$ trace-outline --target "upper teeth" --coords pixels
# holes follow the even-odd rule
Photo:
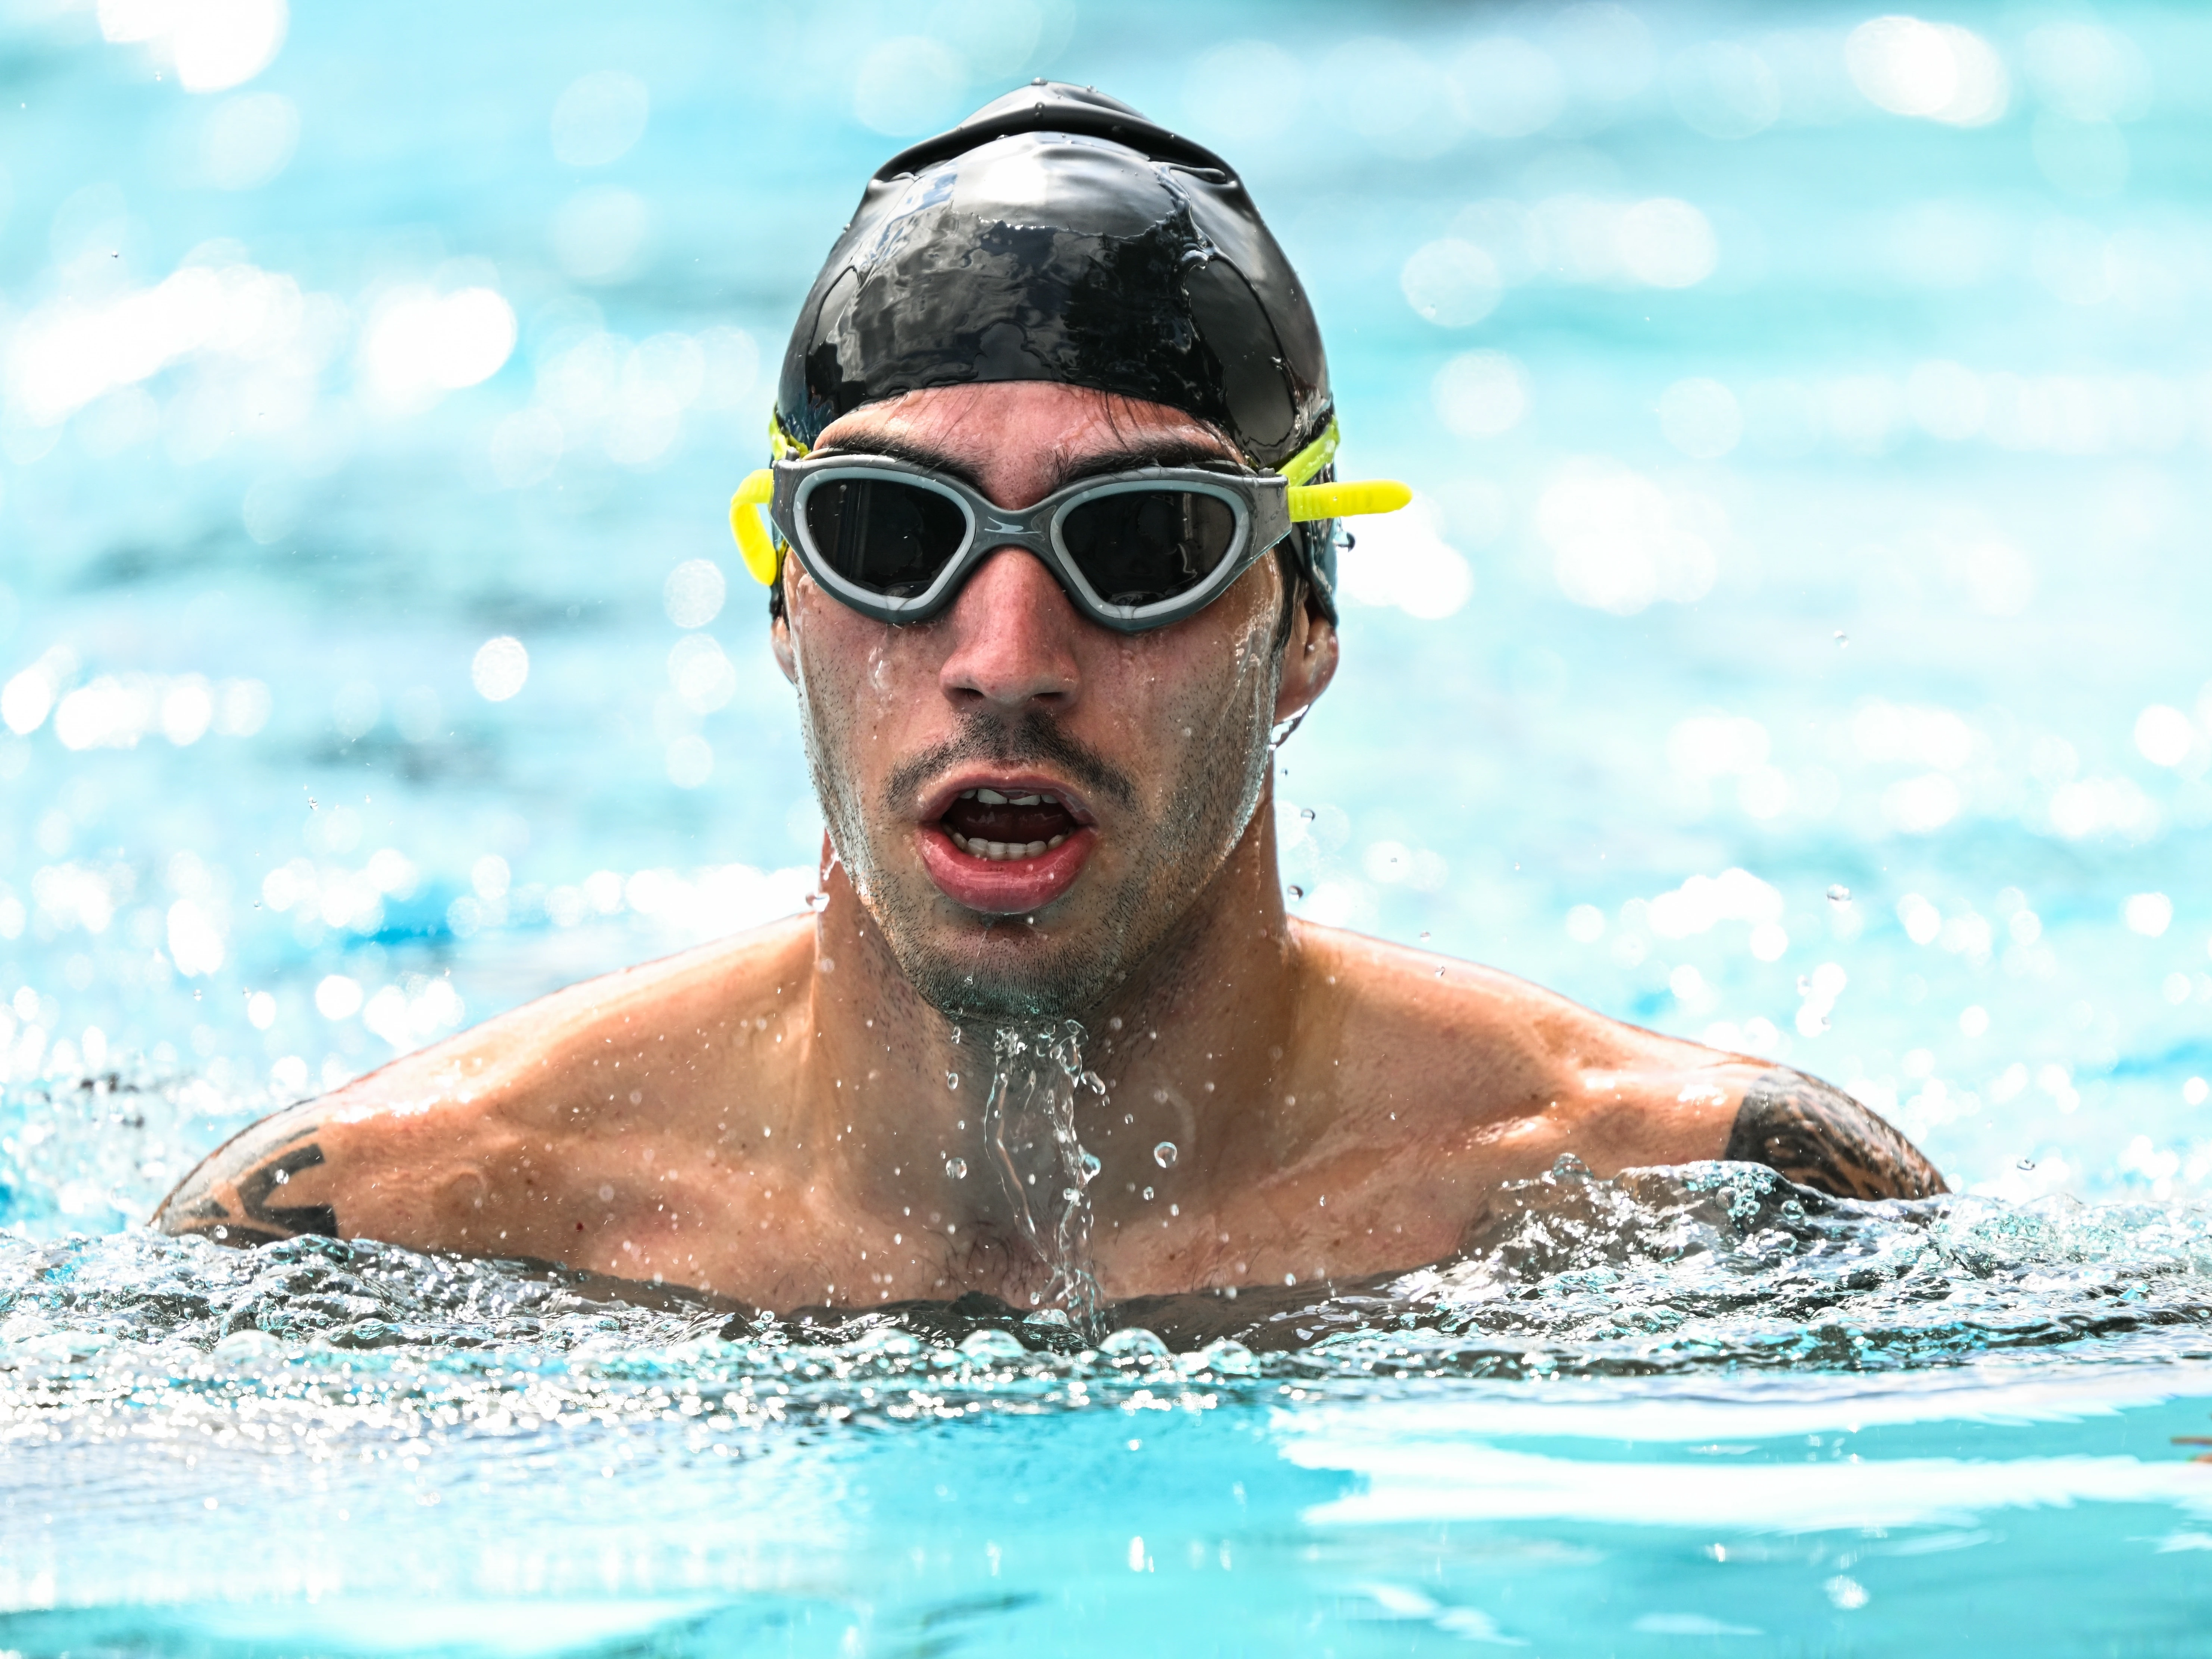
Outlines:
[[[1034,806],[1041,805],[1060,805],[1058,797],[1052,793],[1039,793],[1009,797],[992,788],[980,787],[962,792],[962,799],[974,799],[986,805],[1012,805],[1018,806]]]

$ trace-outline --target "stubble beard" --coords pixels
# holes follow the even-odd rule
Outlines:
[[[848,763],[856,724],[844,710],[826,710],[800,686],[800,711],[809,764],[834,852],[904,978],[927,1004],[960,1024],[1087,1018],[1135,975],[1194,908],[1243,837],[1264,792],[1279,669],[1255,673],[1247,663],[1227,686],[1207,687],[1188,700],[1182,725],[1200,736],[1185,744],[1164,812],[1150,823],[1133,817],[1139,794],[1121,773],[1036,711],[1018,724],[973,714],[953,740],[899,766],[872,806],[861,796]],[[1115,836],[1126,871],[1087,927],[1031,926],[1024,918],[975,916],[947,925],[945,896],[912,859],[887,856],[906,842],[898,807],[921,781],[962,761],[984,761],[1010,769],[1052,765],[1094,793],[1115,801]],[[1096,877],[1086,869],[1077,889]]]

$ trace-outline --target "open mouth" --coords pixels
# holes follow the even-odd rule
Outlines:
[[[953,847],[972,858],[997,863],[1036,858],[1061,845],[1082,826],[1054,793],[1008,793],[988,787],[963,791],[948,806],[939,822]]]

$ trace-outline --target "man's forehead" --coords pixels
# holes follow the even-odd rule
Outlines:
[[[1242,460],[1234,445],[1212,423],[1169,406],[1087,388],[1051,382],[1018,381],[927,388],[863,406],[842,417],[823,431],[816,450],[862,448],[871,439],[893,439],[957,459],[1006,458],[1010,450],[1072,463],[1095,454],[1126,453],[1157,445],[1182,453],[1207,451],[1226,461]]]

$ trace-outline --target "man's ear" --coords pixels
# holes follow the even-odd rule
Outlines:
[[[1339,639],[1336,628],[1309,599],[1294,621],[1283,654],[1283,665],[1273,719],[1276,725],[1304,714],[1324,691],[1334,678],[1339,662]]]

